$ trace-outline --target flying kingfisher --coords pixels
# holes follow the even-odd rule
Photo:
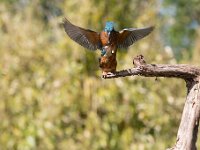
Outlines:
[[[65,31],[70,38],[85,48],[91,50],[97,50],[97,49],[101,50],[101,56],[99,59],[99,66],[102,70],[102,77],[104,77],[108,74],[112,74],[116,72],[117,61],[116,58],[116,53],[118,48],[127,48],[138,40],[141,39],[151,33],[154,28],[153,26],[148,27],[144,28],[126,28],[120,31],[119,32],[114,29],[114,23],[112,22],[106,22],[104,30],[101,32],[97,32],[87,29],[82,28],[75,25],[70,22],[65,18],[64,17],[63,24]]]

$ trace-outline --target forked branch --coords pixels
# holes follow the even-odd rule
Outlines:
[[[198,132],[199,123],[200,115],[200,68],[189,65],[179,65],[157,64],[146,64],[146,63],[143,56],[141,55],[140,55],[133,59],[134,68],[125,70],[119,71],[113,74],[107,75],[104,77],[105,79],[112,78],[124,77],[128,76],[132,76],[136,75],[148,77],[168,77],[173,78],[171,77],[184,79],[186,82],[187,89],[188,91],[185,104],[183,111],[180,125],[178,130],[177,139],[176,143],[174,147],[169,149],[170,150],[195,150],[197,149],[196,144]]]

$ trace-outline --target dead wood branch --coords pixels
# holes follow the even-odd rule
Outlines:
[[[140,55],[133,59],[134,68],[119,71],[113,74],[109,74],[104,77],[105,79],[122,77],[131,76],[135,76],[135,75],[147,77],[159,77],[180,78],[186,80],[187,94],[185,105],[184,107],[180,125],[178,130],[177,139],[175,146],[169,149],[172,150],[197,150],[196,145],[200,115],[200,68],[198,67],[193,66],[185,64],[174,65],[164,64],[146,64],[146,63],[143,56],[141,55]]]

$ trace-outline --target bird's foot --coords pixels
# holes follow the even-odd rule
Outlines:
[[[102,74],[102,78],[104,78],[104,79],[109,76],[113,76],[115,74],[111,72],[103,72]]]

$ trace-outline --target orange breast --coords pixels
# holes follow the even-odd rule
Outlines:
[[[109,57],[104,56],[100,58],[100,63],[99,61],[100,65],[100,69],[101,68],[103,72],[115,72],[116,70],[117,63],[116,58],[116,54],[113,55]]]
[[[109,37],[107,33],[103,31],[100,33],[100,39],[102,43],[103,46],[107,45],[109,40]]]

